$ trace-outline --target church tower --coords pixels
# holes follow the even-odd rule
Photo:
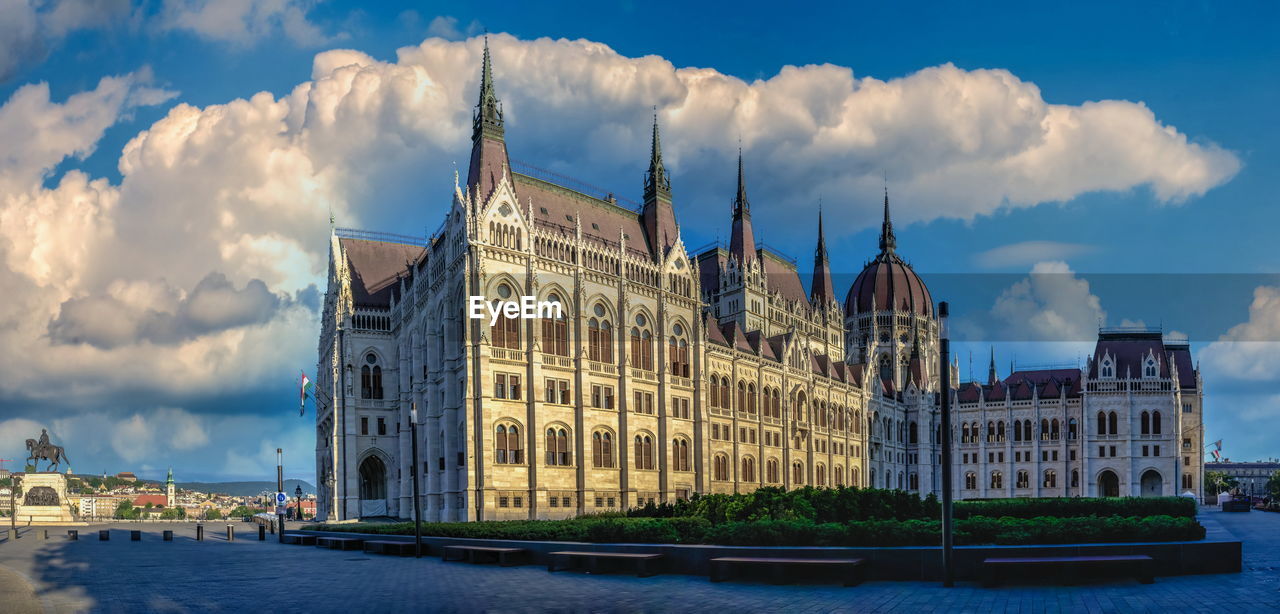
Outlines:
[[[473,119],[473,144],[468,172],[466,189],[478,206],[487,202],[503,175],[509,173],[510,163],[505,144],[503,110],[495,92],[488,41],[486,37],[483,58],[480,93]]]
[[[176,499],[175,484],[174,482],[172,469],[170,466],[166,481],[166,508],[173,509],[176,504]]]
[[[661,262],[671,247],[677,243],[679,231],[675,218],[672,201],[670,179],[665,168],[662,157],[658,120],[655,112],[652,134],[650,166],[645,175],[643,206],[641,214],[644,228],[648,237],[651,252],[655,259]]]

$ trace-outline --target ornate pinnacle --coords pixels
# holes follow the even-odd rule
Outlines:
[[[646,177],[645,188],[646,196],[651,192],[664,192],[669,198],[670,184],[662,158],[658,119],[655,106],[652,136],[650,165]]]
[[[473,139],[478,138],[484,133],[488,133],[500,139],[503,132],[503,113],[495,92],[493,81],[491,60],[487,36],[485,36],[480,94],[476,113],[473,120]]]
[[[883,217],[882,228],[879,243],[879,247],[882,254],[890,254],[894,252],[896,248],[896,239],[894,234],[890,215],[890,211],[887,187],[885,188]]]

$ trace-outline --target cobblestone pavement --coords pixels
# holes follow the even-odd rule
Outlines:
[[[1280,513],[1225,514],[1208,511],[1205,522],[1216,522],[1245,541],[1243,573],[1159,578],[1153,586],[1125,580],[1070,586],[1016,585],[988,590],[967,582],[949,590],[926,582],[868,582],[858,587],[732,583],[711,584],[703,577],[672,575],[643,578],[621,575],[550,574],[541,566],[502,568],[442,562],[437,558],[410,559],[278,545],[273,539],[260,543],[251,524],[237,523],[237,540],[230,543],[212,525],[203,543],[194,541],[194,525],[144,524],[142,542],[130,542],[126,530],[140,525],[114,525],[111,541],[97,541],[97,526],[80,528],[80,541],[64,541],[65,529],[50,529],[51,541],[40,541],[30,532],[12,544],[0,540],[0,612],[102,612],[294,612],[652,611],[883,612],[1180,612],[1217,611],[1280,612]],[[161,542],[160,531],[175,528],[175,542]]]

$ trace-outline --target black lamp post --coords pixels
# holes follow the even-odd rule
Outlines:
[[[277,447],[277,491],[283,495],[282,449]],[[284,544],[285,522],[285,516],[282,508],[277,508],[277,517],[279,529],[279,533],[278,537],[280,543]]]
[[[950,374],[950,347],[947,321],[949,314],[949,304],[945,301],[938,304],[940,356],[940,393],[942,442],[941,459],[942,483],[942,516],[944,587],[954,587],[953,537],[952,452],[951,434]]]
[[[418,473],[419,469],[418,452],[417,415],[416,404],[412,404],[410,425],[412,443],[411,448],[412,463],[411,467],[414,507],[415,558],[420,558],[422,549],[421,538],[421,504]]]
[[[295,489],[295,495],[297,502],[296,513],[295,515],[297,520],[301,521],[303,517],[301,499],[303,492],[299,483]]]

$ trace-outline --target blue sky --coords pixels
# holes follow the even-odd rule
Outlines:
[[[828,215],[828,243],[841,295],[874,249],[882,177],[888,176],[901,250],[958,315],[962,371],[994,341],[999,365],[1077,361],[1096,325],[1140,322],[1191,335],[1206,378],[1209,440],[1223,438],[1227,455],[1239,460],[1275,456],[1280,315],[1272,231],[1280,221],[1272,180],[1280,155],[1274,109],[1280,108],[1280,8],[1262,3],[1075,4],[1032,8],[1019,3],[870,3],[783,12],[768,4],[413,4],[286,1],[112,3],[50,2],[36,5],[2,2],[8,25],[0,27],[0,186],[13,197],[0,202],[2,282],[12,282],[17,298],[0,316],[15,331],[0,335],[8,375],[0,377],[0,457],[13,458],[31,429],[55,423],[79,471],[132,470],[158,478],[168,465],[192,479],[269,477],[275,446],[285,446],[289,476],[311,479],[311,416],[297,418],[293,378],[315,368],[315,298],[322,289],[327,210],[334,206],[341,224],[420,235],[436,227],[451,192],[453,163],[466,158],[466,117],[474,98],[476,34],[493,32],[498,93],[507,107],[510,155],[637,199],[647,155],[648,108],[660,105],[682,231],[691,247],[727,236],[736,139],[742,138],[758,236],[809,266],[818,198]],[[726,111],[694,85],[692,67],[758,107]],[[408,66],[424,66],[418,92],[440,92],[441,102],[393,89]],[[1078,133],[1046,154],[1038,128],[1058,120]],[[320,112],[328,92],[294,89],[313,80],[343,90],[332,118]],[[633,77],[623,88],[586,83],[620,71]],[[839,130],[823,124],[841,104],[854,115]],[[349,64],[377,83],[343,81]]]

